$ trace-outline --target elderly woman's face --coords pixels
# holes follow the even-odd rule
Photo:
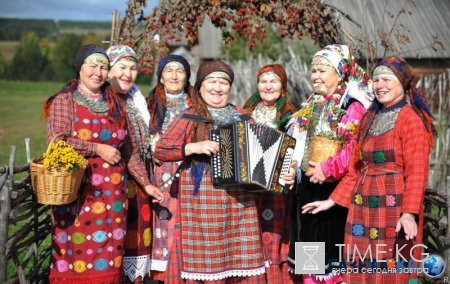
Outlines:
[[[282,91],[282,83],[279,77],[274,74],[265,74],[263,73],[259,78],[257,88],[259,92],[260,96],[264,103],[268,105],[272,105],[276,103],[276,102],[280,96]]]
[[[165,91],[166,93],[175,95],[180,94],[183,90],[186,83],[187,78],[185,69],[178,66],[167,66],[162,70],[160,82],[164,85]]]
[[[138,72],[137,67],[137,63],[132,61],[124,60],[120,60],[114,64],[109,72],[108,76],[111,84],[119,93],[123,94],[127,94],[131,89],[137,77]]]
[[[381,75],[374,78],[373,83],[373,90],[378,101],[385,107],[390,106],[400,101],[404,96],[404,91],[400,81],[394,76],[385,76]]]
[[[208,78],[202,82],[200,89],[201,96],[206,103],[211,107],[216,108],[221,108],[225,107],[228,103],[228,99],[231,86],[229,81],[225,79],[221,78]]]
[[[107,78],[109,68],[108,64],[95,62],[90,62],[86,63],[83,63],[81,67],[79,75],[80,84],[86,88],[93,93],[98,93],[101,87],[105,82]]]
[[[338,74],[334,68],[330,66],[320,65],[312,65],[311,72],[311,81],[313,84],[315,93],[325,96],[332,95],[337,88],[339,84],[340,78]]]

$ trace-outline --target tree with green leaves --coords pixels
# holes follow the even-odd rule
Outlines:
[[[42,41],[33,31],[22,36],[19,46],[13,59],[8,68],[7,76],[9,79],[20,80],[26,80],[35,81],[43,79],[48,79],[47,76],[51,76],[50,71],[46,67],[48,63],[47,57],[49,48],[47,41]]]
[[[68,34],[61,36],[58,42],[56,42],[49,54],[49,60],[52,68],[55,72],[54,73],[53,80],[58,81],[67,81],[74,77],[74,72],[73,61],[75,57],[76,53],[78,49],[81,44],[82,39],[80,36],[72,34]]]

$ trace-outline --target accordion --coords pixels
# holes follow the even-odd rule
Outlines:
[[[256,192],[261,191],[269,191],[277,193],[282,193],[287,191],[284,181],[280,176],[288,172],[290,167],[295,146],[297,140],[283,132],[262,124],[245,121],[241,121],[225,125],[210,131],[210,140],[220,143],[220,151],[215,155],[211,156],[212,183],[222,185],[238,185],[248,190]]]

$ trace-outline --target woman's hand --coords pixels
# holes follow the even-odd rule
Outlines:
[[[153,197],[154,199],[151,201],[155,203],[157,202],[159,203],[163,202],[164,198],[163,192],[160,189],[153,185],[148,185],[144,187],[144,189],[148,195]]]
[[[295,182],[295,178],[296,170],[295,172],[296,161],[292,162],[291,162],[289,170],[289,172],[285,174],[280,176],[280,178],[284,180],[286,185],[289,185],[289,189],[292,189]]]
[[[217,154],[220,148],[218,143],[210,140],[207,140],[203,141],[194,143],[190,143],[186,144],[185,149],[185,155],[188,156],[194,154],[205,154],[209,156],[213,154]]]
[[[314,168],[305,173],[306,176],[310,177],[310,182],[317,184],[323,184],[324,181],[325,183],[326,177],[322,170],[320,163],[311,161],[309,161],[309,165]]]
[[[117,163],[121,160],[121,155],[120,151],[110,145],[98,143],[96,149],[96,155],[100,156],[104,161],[112,165],[116,164]]]
[[[416,238],[417,232],[417,224],[413,215],[409,213],[403,213],[401,217],[399,219],[396,226],[396,232],[399,232],[403,227],[403,229],[405,233],[405,240],[414,239],[415,236]]]
[[[314,214],[318,213],[322,211],[325,211],[329,209],[335,205],[335,202],[330,199],[329,199],[322,201],[318,201],[312,202],[307,204],[302,207],[302,214],[311,213],[309,214]]]

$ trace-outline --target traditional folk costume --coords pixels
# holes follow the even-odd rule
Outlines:
[[[269,192],[255,194],[264,250],[269,266],[266,271],[267,283],[282,284],[293,283],[293,275],[288,272],[287,258],[288,256],[292,208],[293,190],[287,194],[279,195]],[[287,92],[287,78],[285,70],[281,64],[271,64],[263,67],[257,73],[257,82],[261,76],[268,74],[273,74],[278,77],[282,84],[282,90],[280,96],[274,106],[267,106],[262,100],[258,90],[245,103],[244,107],[256,122],[264,124],[285,132],[285,127],[291,115],[296,111],[295,107],[291,104],[289,96]]]
[[[374,80],[379,76],[394,76],[399,79],[405,92],[409,93],[410,105],[406,99],[385,108],[376,100],[362,121],[355,158],[348,173],[330,197],[336,203],[349,208],[345,234],[344,256],[353,256],[355,244],[363,256],[369,247],[374,252],[376,245],[381,245],[377,256],[379,260],[386,259],[385,263],[376,263],[373,268],[378,269],[378,273],[353,273],[344,275],[346,283],[408,283],[408,278],[417,278],[417,275],[392,270],[396,265],[395,255],[397,251],[396,244],[400,247],[407,245],[400,253],[409,261],[411,245],[422,243],[423,213],[423,202],[428,173],[429,155],[435,132],[432,116],[428,109],[425,98],[416,88],[411,86],[412,76],[411,70],[403,58],[390,57],[380,61],[374,71]],[[418,227],[418,233],[415,239],[407,241],[401,233],[396,233],[397,222],[403,213],[414,214]],[[414,249],[414,258],[420,259],[421,247]],[[347,264],[353,260],[346,259]],[[407,261],[404,266],[408,268]]]
[[[80,186],[78,199],[69,204],[51,207],[53,225],[52,254],[49,279],[51,283],[78,283],[107,284],[120,283],[122,279],[122,262],[127,222],[127,183],[128,179],[127,168],[141,186],[150,184],[144,167],[139,158],[138,152],[134,151],[127,130],[129,126],[123,118],[126,117],[125,111],[117,95],[109,84],[105,83],[98,96],[86,93],[76,80],[72,80],[59,92],[47,100],[44,107],[44,115],[48,116],[47,140],[49,141],[55,134],[63,132],[70,133],[66,141],[88,160],[84,183]],[[100,46],[88,45],[81,48],[75,60],[75,66],[78,75],[82,64],[92,56],[105,59],[105,63],[109,63],[105,52]],[[122,159],[118,163],[111,165],[95,154],[97,143],[110,145],[121,149]]]
[[[169,257],[175,236],[179,236],[180,225],[179,196],[179,174],[182,158],[177,161],[154,161],[152,170],[154,175],[152,182],[164,192],[164,201],[157,204],[153,204],[153,239],[151,261],[152,279],[163,281],[166,279],[166,273]],[[186,59],[178,55],[168,55],[160,60],[157,71],[158,81],[158,85],[151,92],[147,100],[149,112],[151,116],[150,131],[152,138],[152,152],[154,153],[156,143],[175,117],[191,106],[191,97],[189,94],[191,87],[189,82],[190,76],[190,66]],[[169,94],[165,92],[161,79],[164,68],[173,66],[184,69],[186,73],[186,83],[184,88],[180,94]]]
[[[187,143],[208,140],[208,131],[215,126],[249,118],[245,110],[229,105],[221,109],[209,108],[197,92],[206,76],[218,74],[225,77],[232,83],[233,73],[230,67],[220,61],[209,61],[200,66],[197,76],[195,105],[183,114],[190,114],[200,117],[198,121],[180,117],[176,117],[157,143],[155,154],[158,159],[165,161],[177,161],[181,159],[186,159],[180,178],[180,200],[181,222],[180,235],[174,237],[174,247],[170,253],[169,268],[165,283],[266,283],[265,276],[265,265],[254,195],[240,187],[228,187],[213,185],[209,165],[209,157],[205,155],[194,155],[188,158],[184,154],[184,147]]]
[[[146,277],[150,274],[150,260],[152,233],[152,215],[151,208],[152,198],[148,196],[143,187],[131,176],[128,182],[128,213],[123,262],[124,278],[122,283],[142,283]],[[151,138],[149,132],[149,123],[150,117],[145,99],[137,86],[133,86],[131,90],[126,94],[120,94],[127,112],[129,122],[135,131],[129,134],[135,136],[134,140],[138,144],[132,145],[138,149],[141,160],[148,166],[150,162],[150,146]],[[125,45],[115,45],[107,49],[107,53],[110,60],[110,65],[112,68],[116,62],[123,60],[137,62],[137,56],[133,49]]]
[[[315,54],[312,61],[313,65],[331,66],[335,69],[341,79],[341,85],[332,95],[326,96],[314,93],[310,97],[300,110],[292,116],[288,132],[297,139],[296,147],[293,157],[300,165],[297,171],[299,183],[297,184],[292,225],[289,256],[289,264],[292,270],[295,271],[295,242],[325,242],[325,263],[326,271],[324,275],[304,274],[303,283],[340,283],[343,277],[329,266],[329,261],[333,259],[339,259],[339,248],[334,244],[342,244],[344,239],[344,233],[347,209],[340,206],[336,206],[327,211],[316,214],[302,214],[302,208],[305,204],[319,200],[327,199],[347,171],[351,155],[356,144],[352,130],[360,121],[370,103],[372,94],[369,90],[370,79],[362,69],[354,61],[346,45],[328,45]],[[336,154],[320,164],[325,176],[331,180],[320,184],[313,184],[305,174],[309,162],[312,137],[322,132],[334,132],[343,142],[343,146]],[[337,262],[333,263],[337,267]]]

